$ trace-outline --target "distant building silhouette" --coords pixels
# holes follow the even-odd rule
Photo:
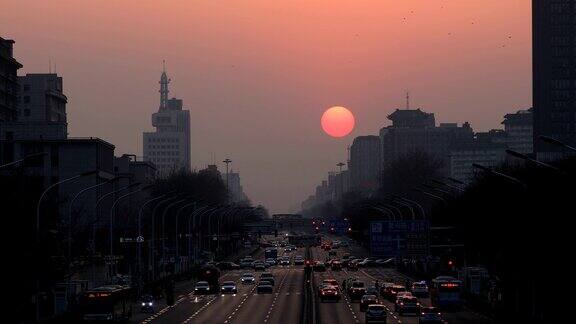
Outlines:
[[[174,98],[168,99],[169,90],[168,85],[170,81],[167,76],[165,68],[161,75],[160,86],[160,106],[158,111],[152,115],[152,125],[156,128],[155,132],[143,132],[143,154],[145,160],[153,162],[157,166],[159,174],[165,176],[171,172],[182,168],[189,170],[191,166],[190,131],[190,115],[188,110],[183,110],[183,100]]]
[[[440,159],[444,162],[444,168],[443,173],[448,175],[449,171],[448,164],[448,155],[452,147],[464,143],[472,142],[473,136],[473,131],[469,123],[464,123],[461,127],[454,123],[442,123],[438,126],[435,125],[435,118],[433,113],[427,113],[419,109],[414,110],[402,109],[404,110],[397,109],[387,117],[392,121],[392,125],[385,127],[380,130],[380,136],[382,144],[382,153],[383,167],[385,168],[396,160],[412,152],[421,152],[433,157]]]
[[[19,88],[17,114],[15,121],[4,123],[4,129],[3,134],[0,134],[0,139],[46,139],[57,140],[66,139],[68,135],[67,128],[67,117],[66,110],[67,98],[63,91],[63,81],[61,77],[54,73],[34,73],[18,77]]]
[[[527,110],[520,110],[515,113],[506,114],[502,123],[504,125],[504,129],[506,136],[506,144],[509,149],[525,154],[533,154],[533,116],[532,109]]]
[[[350,161],[349,165],[350,177],[350,185],[353,190],[366,191],[372,191],[378,188],[382,162],[381,153],[381,149],[382,147],[380,137],[373,135],[367,136],[359,136],[354,139],[350,149]]]
[[[538,158],[549,160],[562,157],[562,148],[547,144],[537,138],[542,134],[576,147],[576,4],[576,0],[532,0],[533,18],[533,91],[534,123],[534,147]]]
[[[0,122],[13,121],[16,119],[17,111],[17,95],[18,91],[17,74],[18,69],[22,68],[22,65],[13,56],[13,47],[14,41],[0,37],[0,80],[3,80],[0,83]],[[1,128],[0,132],[4,132]]]

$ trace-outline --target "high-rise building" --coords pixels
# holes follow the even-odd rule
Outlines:
[[[379,137],[374,135],[367,136],[359,136],[354,139],[350,149],[350,161],[349,165],[350,175],[350,184],[353,190],[366,191],[371,191],[377,189],[380,176],[382,162],[381,157],[381,141]]]
[[[506,142],[508,149],[525,154],[533,154],[533,118],[532,109],[527,110],[520,110],[515,113],[506,114],[502,123],[504,126],[504,131],[506,135]]]
[[[533,24],[533,82],[534,148],[537,158],[548,160],[559,158],[563,155],[562,148],[545,143],[538,139],[540,135],[548,136],[572,146],[576,146],[576,4],[576,0],[533,0],[532,4]]]
[[[14,41],[0,37],[0,122],[13,121],[16,119],[17,109],[17,94],[18,90],[17,75],[17,70],[22,68],[22,64],[15,60],[13,56],[13,47]],[[3,131],[0,127],[0,132],[4,132]]]
[[[143,153],[145,161],[150,161],[154,163],[158,169],[160,175],[165,176],[172,172],[183,168],[189,170],[191,166],[190,131],[190,115],[188,110],[183,110],[183,100],[174,98],[168,99],[169,90],[168,85],[171,80],[167,76],[165,68],[161,74],[160,87],[160,106],[158,111],[152,115],[152,125],[156,128],[155,132],[143,132]]]
[[[432,157],[439,159],[445,163],[442,172],[447,175],[449,174],[448,157],[451,147],[472,141],[474,136],[473,131],[469,123],[465,123],[459,126],[455,123],[442,123],[438,126],[435,125],[434,113],[427,113],[419,109],[397,109],[387,117],[392,121],[392,125],[385,127],[380,130],[380,135],[382,146],[382,155],[383,167],[385,168],[396,160],[411,153],[417,152],[424,153]]]
[[[244,192],[241,184],[240,175],[238,172],[230,171],[227,176],[224,172],[223,177],[224,183],[227,184],[231,202],[239,202],[247,200],[247,197]]]
[[[27,74],[18,78],[19,88],[17,114],[16,120],[11,122],[6,123],[2,134],[0,134],[0,139],[13,139],[32,140],[36,139],[53,140],[59,140],[66,139],[68,135],[67,130],[67,119],[66,110],[67,98],[63,91],[63,82],[61,77],[54,73]]]

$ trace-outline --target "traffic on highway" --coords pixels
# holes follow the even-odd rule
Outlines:
[[[276,235],[263,235],[257,247],[231,261],[210,261],[202,265],[196,277],[174,283],[173,291],[156,294],[143,294],[135,305],[128,299],[129,293],[123,286],[107,286],[87,291],[81,301],[84,321],[96,320],[113,321],[127,320],[131,323],[368,323],[491,323],[490,319],[467,308],[461,297],[461,281],[451,276],[440,276],[430,281],[413,278],[403,274],[395,268],[395,260],[370,257],[366,249],[347,237],[328,234],[281,232]]]

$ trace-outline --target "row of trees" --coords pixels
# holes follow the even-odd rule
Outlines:
[[[492,171],[478,171],[473,181],[465,189],[457,189],[455,183],[451,186],[438,185],[443,165],[433,158],[420,153],[413,153],[397,161],[383,171],[379,190],[367,196],[356,192],[349,192],[338,201],[325,203],[314,207],[310,212],[323,217],[332,217],[337,214],[350,220],[355,238],[366,243],[370,238],[365,234],[371,221],[384,219],[388,215],[373,207],[383,204],[393,205],[407,218],[410,214],[408,208],[394,202],[394,197],[404,197],[418,202],[425,208],[432,225],[453,228],[449,231],[436,233],[436,238],[444,241],[462,244],[463,248],[449,253],[455,253],[455,266],[484,266],[501,287],[497,305],[493,305],[489,311],[505,321],[514,319],[524,322],[549,322],[553,316],[555,301],[549,297],[554,293],[562,291],[563,281],[570,277],[569,255],[572,232],[571,219],[576,180],[576,158],[566,159],[549,166],[516,160],[509,161]],[[422,188],[440,198],[433,199],[414,188]],[[442,253],[437,250],[432,253]]]

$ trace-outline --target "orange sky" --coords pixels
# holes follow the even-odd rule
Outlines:
[[[158,108],[158,88],[162,59],[166,59],[172,83],[171,95],[183,98],[192,115],[192,160],[196,168],[211,162],[213,152],[219,162],[227,156],[233,160],[232,167],[240,170],[245,190],[254,202],[264,204],[274,212],[285,211],[309,195],[329,170],[337,170],[336,163],[346,159],[346,147],[357,135],[376,134],[380,127],[388,124],[386,117],[393,109],[404,105],[404,91],[410,90],[413,105],[435,113],[439,122],[471,122],[475,131],[499,127],[504,113],[531,107],[531,29],[530,0],[162,0],[49,0],[2,0],[0,15],[0,36],[16,40],[15,54],[24,67],[20,72],[47,72],[49,58],[57,64],[57,71],[64,77],[65,91],[68,96],[69,129],[72,136],[97,136],[116,144],[116,153],[141,153],[141,131],[150,130],[150,114]],[[319,121],[323,111],[334,104],[351,108],[356,118],[356,127],[351,136],[340,139],[330,138],[322,132]]]

